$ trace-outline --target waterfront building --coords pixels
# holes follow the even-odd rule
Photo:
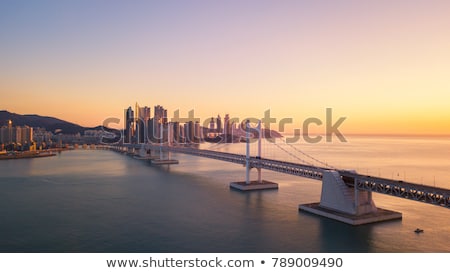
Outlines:
[[[28,126],[17,126],[13,127],[12,121],[10,119],[7,126],[2,126],[0,129],[0,144],[3,144],[4,147],[8,146],[11,150],[11,145],[15,147],[14,149],[19,148],[17,149],[22,149],[22,147],[27,147],[28,150],[32,146],[33,140],[33,128]]]
[[[184,127],[186,142],[187,143],[193,143],[195,139],[195,126],[193,121],[190,121],[186,123]]]
[[[2,126],[0,129],[0,143],[2,143],[6,145],[13,143],[15,138],[15,132],[13,129],[11,120],[9,120],[7,126]]]
[[[194,125],[194,142],[198,143],[201,142],[202,139],[202,135],[200,123],[199,121],[196,121]]]
[[[162,107],[163,106],[158,105],[154,107],[154,113],[153,122],[151,123],[152,127],[152,129],[151,127],[153,139],[154,137],[159,143],[161,136],[161,124],[162,124],[164,128],[164,125],[167,124],[167,110]]]
[[[143,143],[147,142],[148,138],[148,128],[150,117],[150,108],[146,106],[142,107],[140,107],[136,102],[135,112],[136,116],[135,117],[135,134],[136,142],[139,143]]]
[[[216,121],[217,126],[216,127],[216,132],[219,134],[223,133],[222,132],[222,121],[220,115],[218,115]]]
[[[211,117],[209,125],[208,135],[206,135],[210,138],[212,138],[216,137],[217,133],[217,131],[215,129],[215,121],[213,117]]]
[[[38,127],[33,129],[33,141],[36,142],[36,146],[40,149],[44,149],[47,147],[51,146],[52,142],[53,133],[51,132],[46,131],[45,128],[42,128]]]
[[[130,106],[128,109],[125,109],[124,118],[124,142],[127,143],[132,143],[134,136],[134,112]]]
[[[180,131],[181,126],[180,126],[179,122],[175,122],[171,123],[171,125],[173,127],[173,131],[172,138],[174,143],[180,143],[181,137],[181,129]]]
[[[32,143],[33,141],[33,128],[28,126],[16,126],[15,129],[15,143],[23,145]]]
[[[224,120],[224,134],[226,135],[230,135],[232,134],[232,130],[233,124],[230,119],[229,114],[226,114]]]

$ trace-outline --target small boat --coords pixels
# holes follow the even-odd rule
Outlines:
[[[422,229],[417,228],[414,232],[417,233],[422,233],[425,231]]]

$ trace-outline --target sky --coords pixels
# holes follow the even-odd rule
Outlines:
[[[123,119],[124,109],[137,103],[141,106],[163,105],[171,117],[177,108],[184,117],[191,110],[203,121],[213,116],[229,114],[242,120],[248,117],[261,118],[268,109],[275,119],[292,118],[294,122],[286,129],[301,128],[306,119],[316,117],[324,121],[322,125],[311,125],[310,131],[322,132],[325,128],[326,108],[332,108],[333,123],[341,117],[346,118],[339,129],[345,134],[450,134],[450,15],[450,1],[429,0],[425,1],[343,1],[331,0],[233,1],[186,0],[142,1],[85,1],[17,1],[0,0],[0,109],[21,114],[36,114],[56,117],[85,126],[97,126],[110,117]]]

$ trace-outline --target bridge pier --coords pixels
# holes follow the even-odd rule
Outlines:
[[[266,190],[269,189],[278,189],[278,184],[273,182],[267,181],[262,179],[261,168],[260,166],[257,166],[258,177],[256,181],[250,181],[250,171],[252,167],[250,161],[250,141],[249,126],[249,122],[247,119],[246,126],[246,160],[245,164],[246,170],[246,180],[241,182],[230,182],[230,188],[235,189],[242,191]],[[259,132],[258,141],[258,158],[261,159],[261,144],[262,138],[261,119],[258,124],[258,134]]]
[[[372,193],[369,191],[358,190],[355,180],[353,189],[346,184],[339,173],[339,172],[331,170],[327,170],[323,172],[321,198],[320,203],[316,203],[299,205],[299,210],[308,212],[336,220],[353,225],[358,225],[384,221],[398,219],[402,219],[402,214],[398,212],[377,208],[372,198]]]
[[[179,164],[179,161],[175,159],[171,159],[171,152],[169,151],[167,151],[167,158],[164,158],[163,143],[162,145],[162,141],[159,146],[158,153],[159,151],[159,156],[151,156],[150,154],[149,159],[151,160],[151,164],[154,165],[167,165],[167,166],[175,164]],[[162,137],[162,133],[161,134],[161,139]],[[169,145],[170,146],[171,146],[170,142]],[[149,150],[151,151],[150,147]],[[162,128],[161,131],[162,132]]]

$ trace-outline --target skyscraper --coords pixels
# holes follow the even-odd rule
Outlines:
[[[171,136],[174,143],[176,144],[180,143],[181,135],[180,130],[180,126],[179,122],[173,122],[169,124],[173,127],[173,132],[172,136]]]
[[[33,141],[33,128],[28,126],[17,126],[16,129],[16,143],[19,143],[23,145],[28,144],[28,145],[32,143]]]
[[[152,135],[154,139],[158,140],[159,143],[161,136],[161,123],[163,126],[162,125],[163,129],[166,123],[167,125],[167,110],[162,107],[163,106],[158,105],[154,107],[154,115],[152,125]]]
[[[143,143],[147,142],[148,138],[148,122],[150,118],[150,108],[146,106],[144,107],[140,107],[136,102],[135,114],[136,112],[135,123],[135,130],[136,130],[135,134],[137,143]]]
[[[185,129],[185,133],[186,143],[193,143],[195,140],[195,126],[193,121],[190,121],[186,123],[184,129]]]
[[[194,125],[194,142],[198,143],[201,142],[202,136],[201,128],[200,123],[199,121],[196,121]]]
[[[2,126],[0,129],[0,143],[5,144],[9,144],[15,142],[16,135],[14,129],[13,131],[12,122],[10,119],[7,126]]]
[[[226,114],[224,118],[224,134],[226,135],[230,135],[232,132],[232,124],[230,122],[229,114]]]
[[[12,120],[9,120],[8,123],[8,134],[9,142],[13,142],[13,133],[12,124]]]
[[[12,121],[10,119],[7,126],[2,126],[0,129],[0,144],[3,144],[3,146],[9,145],[11,144],[21,146],[22,148],[27,147],[29,148],[33,141],[33,128],[28,126],[19,126],[13,127]]]
[[[151,109],[149,107],[145,106],[143,107],[139,107],[138,118],[139,118],[145,121],[146,122],[150,119],[151,111]]]
[[[214,138],[217,134],[216,130],[215,129],[215,121],[213,117],[211,117],[209,125],[208,134],[207,136],[210,138]]]
[[[222,121],[220,115],[218,115],[217,118],[216,122],[217,124],[216,130],[218,134],[221,134],[222,132]]]
[[[132,143],[134,135],[134,113],[131,107],[131,106],[124,110],[124,143]]]

